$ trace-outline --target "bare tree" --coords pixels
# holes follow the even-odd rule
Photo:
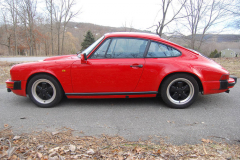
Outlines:
[[[185,5],[187,1],[188,0],[162,0],[161,7],[162,8],[158,11],[161,13],[160,18],[157,25],[155,25],[156,29],[156,33],[161,37],[163,33],[164,28],[168,25],[175,20],[186,17],[186,15],[184,15],[180,14],[180,13]],[[175,7],[177,3],[179,7],[175,8]],[[169,15],[169,12],[172,12],[172,14],[170,13]]]
[[[133,28],[133,21],[129,22],[129,25],[127,25],[127,23],[126,19],[122,25],[122,27],[126,33],[128,30],[128,32],[132,32]]]
[[[64,48],[64,41],[66,29],[66,27],[70,20],[79,14],[80,10],[78,10],[74,12],[72,11],[72,7],[76,4],[75,0],[65,0],[64,6],[65,10],[64,15],[63,27],[62,42],[61,54],[63,54]]]
[[[190,35],[190,45],[189,47],[193,49],[200,50],[201,47],[203,42],[204,42],[204,38],[207,32],[210,28],[216,24],[221,23],[223,19],[221,18],[226,18],[226,17],[229,13],[227,9],[229,5],[225,0],[188,0],[188,2],[184,7],[185,11],[188,16],[186,16],[186,24],[184,24],[184,25],[191,34]]]
[[[53,5],[53,0],[45,0],[46,5],[48,13],[49,13],[50,17],[50,29],[51,43],[51,48],[52,56],[54,53],[54,48],[53,33],[53,13],[54,5],[53,7],[54,3]]]
[[[1,36],[0,45],[6,46],[8,49],[8,55],[11,55],[11,36],[12,36],[10,31],[9,30],[9,26],[10,26],[7,21],[6,14],[6,13],[2,11],[2,15],[4,24],[4,30],[5,34],[2,33]],[[4,37],[6,38],[3,38]]]
[[[60,0],[58,4],[56,2],[55,4],[53,10],[54,8],[54,14],[56,27],[57,33],[57,51],[58,55],[61,55],[63,53],[64,47],[64,41],[66,29],[66,27],[70,20],[75,17],[75,16],[79,14],[80,10],[74,12],[72,11],[72,7],[75,5],[76,1],[77,0]],[[62,38],[62,42],[60,38],[60,36]]]
[[[36,50],[35,43],[34,26],[35,28],[34,20],[36,17],[36,12],[37,0],[21,0],[19,12],[19,16],[21,17],[21,20],[23,24],[25,29],[26,37],[30,52],[30,55],[35,55],[35,53],[34,51]]]
[[[65,0],[60,0],[58,4],[55,4],[54,9],[53,7],[54,11],[55,22],[57,33],[57,54],[60,55],[60,40],[61,28],[62,22],[64,15],[64,4]]]
[[[8,55],[14,51],[14,55],[21,54],[28,51],[28,55],[36,55],[44,53],[48,55],[51,54],[63,54],[65,49],[65,39],[71,37],[70,34],[66,34],[68,24],[80,11],[73,10],[73,6],[76,5],[76,0],[45,0],[48,17],[44,17],[37,12],[37,4],[38,0],[0,0],[1,8],[1,14],[2,12],[0,27],[1,31],[0,38],[0,45],[8,47]]]
[[[231,22],[229,27],[233,27],[237,29],[240,29],[240,0],[232,0],[232,4],[229,10],[229,11],[232,15],[233,16],[232,21],[233,22]]]
[[[18,48],[17,33],[17,23],[18,19],[17,6],[18,0],[11,0],[9,3],[9,0],[7,0],[9,6],[12,19],[13,26],[14,36],[14,41],[15,51],[15,55],[19,54],[18,53]]]
[[[2,9],[7,11],[7,13],[5,13],[4,18],[4,22],[7,22],[8,21],[11,26],[12,27],[8,28],[8,31],[9,33],[11,29],[13,32],[12,34],[13,40],[12,40],[14,44],[14,52],[16,56],[18,53],[18,44],[17,31],[18,25],[17,27],[18,19],[18,14],[17,9],[18,5],[16,4],[18,4],[18,0],[4,0],[4,9]],[[9,17],[7,16],[5,15],[9,15]],[[6,26],[5,27],[6,29]]]

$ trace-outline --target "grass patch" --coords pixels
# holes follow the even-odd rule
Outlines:
[[[16,64],[17,63],[11,63],[3,61],[0,61],[0,84],[2,84],[8,79],[10,79],[10,70],[12,66]]]
[[[213,60],[222,66],[229,71],[231,75],[235,75],[236,77],[240,78],[240,57],[236,57],[234,58],[212,58],[212,60]]]

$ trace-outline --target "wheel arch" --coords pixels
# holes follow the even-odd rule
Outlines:
[[[52,74],[45,72],[37,72],[39,73],[35,73],[29,76],[27,80],[25,91],[26,91],[26,94],[28,94],[27,91],[27,89],[29,82],[34,76],[42,74],[48,75],[55,79],[59,84],[60,85],[63,92],[64,93],[66,92],[64,91],[62,86],[60,82],[57,78],[55,78],[57,77]]]
[[[158,92],[159,94],[162,86],[160,85],[164,84],[162,82],[163,82],[169,77],[175,74],[186,74],[192,76],[197,82],[199,87],[199,91],[202,92],[203,92],[203,86],[201,81],[199,77],[196,75],[192,73],[186,72],[174,72],[172,73],[171,73],[167,75],[163,78],[160,84],[158,90]]]

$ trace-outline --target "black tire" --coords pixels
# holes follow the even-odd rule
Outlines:
[[[168,106],[172,108],[181,109],[189,107],[196,99],[198,95],[199,91],[199,87],[197,81],[191,75],[178,73],[179,74],[175,74],[168,77],[162,82],[160,91],[162,99]]]
[[[54,106],[59,103],[62,98],[63,94],[63,92],[62,88],[57,80],[53,77],[49,75],[43,74],[39,74],[30,79],[30,80],[27,87],[27,92],[29,96],[33,103],[40,107],[45,108],[53,107]]]

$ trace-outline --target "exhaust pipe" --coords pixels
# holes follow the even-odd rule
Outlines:
[[[228,93],[231,92],[229,91],[231,90],[228,90],[224,92]]]

